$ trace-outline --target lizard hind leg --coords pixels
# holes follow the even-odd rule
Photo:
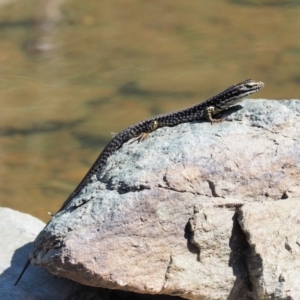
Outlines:
[[[139,139],[137,140],[141,141],[145,140],[152,131],[156,130],[159,124],[158,125],[158,121],[154,120],[153,122],[152,120],[150,124],[148,124],[148,127],[146,131],[141,133],[142,134],[138,135],[136,139]]]
[[[223,118],[219,119],[214,119],[212,115],[215,110],[216,109],[212,106],[210,106],[206,108],[205,111],[205,118],[211,122],[211,124],[216,123],[218,123],[224,121],[224,119]]]

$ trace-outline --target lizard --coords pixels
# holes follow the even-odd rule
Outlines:
[[[112,139],[100,154],[92,166],[82,180],[75,189],[69,196],[57,213],[63,210],[71,200],[79,194],[83,187],[87,185],[92,177],[92,176],[101,171],[108,158],[115,152],[125,143],[131,139],[136,138],[142,141],[147,138],[148,134],[159,128],[169,126],[167,127],[175,126],[182,123],[191,122],[201,120],[206,120],[211,122],[211,124],[222,122],[225,119],[215,119],[213,116],[223,111],[236,104],[246,97],[260,90],[264,87],[264,83],[260,81],[255,81],[251,79],[248,79],[244,81],[233,85],[221,92],[213,96],[202,102],[184,109],[169,113],[158,115],[137,123],[129,127],[118,134]],[[32,260],[28,259],[24,267],[15,284],[16,286]]]
[[[211,97],[204,101],[185,109],[169,113],[158,115],[143,121],[137,123],[129,127],[118,134],[112,139],[100,154],[85,176],[75,189],[70,195],[57,213],[64,209],[69,202],[76,196],[77,196],[85,185],[89,182],[93,175],[99,172],[105,164],[109,156],[110,156],[120,148],[126,142],[133,138],[137,138],[141,141],[147,138],[148,134],[159,128],[167,126],[170,127],[183,123],[201,120],[207,120],[211,122],[211,124],[224,121],[224,119],[214,119],[213,116],[230,107],[236,104],[246,97],[258,91],[264,87],[264,83],[255,81],[251,79],[246,79],[248,80],[233,85],[216,95]]]

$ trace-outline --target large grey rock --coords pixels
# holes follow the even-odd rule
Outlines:
[[[178,295],[188,299],[284,299],[300,299],[299,241],[300,217],[295,210],[300,199],[299,176],[300,155],[299,150],[300,137],[299,122],[300,101],[247,100],[243,102],[243,108],[230,115],[227,122],[212,125],[206,122],[185,123],[172,128],[161,128],[150,134],[149,138],[143,142],[129,141],[116,153],[109,158],[104,171],[96,176],[66,208],[55,216],[36,239],[31,257],[34,264],[47,268],[51,273],[77,281],[84,284],[145,293]]]

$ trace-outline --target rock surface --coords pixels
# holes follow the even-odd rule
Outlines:
[[[168,299],[175,300],[180,298],[167,296],[153,296],[137,294],[121,291],[90,287],[62,278],[53,275],[44,269],[30,265],[16,287],[14,284],[20,273],[27,259],[32,246],[32,242],[38,233],[42,230],[45,225],[43,222],[27,214],[22,213],[6,208],[0,208],[0,226],[1,230],[0,237],[0,300],[54,300],[52,299],[67,300],[129,300],[166,300]]]
[[[242,108],[227,117],[227,122],[212,125],[206,122],[185,123],[171,128],[162,128],[151,133],[148,139],[140,143],[129,141],[116,153],[109,158],[103,172],[97,175],[65,209],[56,215],[36,239],[31,255],[33,264],[45,267],[52,273],[87,285],[132,291],[140,293],[177,295],[189,299],[300,299],[300,272],[299,243],[300,221],[299,209],[300,191],[299,185],[300,143],[299,117],[300,101],[245,100]]]
[[[269,295],[274,297],[270,299],[300,299],[300,238],[299,234],[300,214],[300,207],[299,196],[293,199],[273,202],[250,203],[243,206],[238,213],[238,220],[244,233],[248,237],[249,249],[247,255],[247,261],[250,279],[253,284],[253,292],[256,299],[265,299]]]

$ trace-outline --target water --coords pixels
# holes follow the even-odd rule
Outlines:
[[[48,211],[55,213],[82,178],[111,137],[111,132],[118,132],[136,122],[156,114],[186,107],[205,99],[234,83],[250,78],[265,82],[265,88],[253,97],[275,99],[299,98],[300,92],[300,2],[272,0],[192,1],[167,0],[163,1],[118,0],[90,1],[66,1],[60,0],[36,1],[2,1],[0,3],[0,167],[0,205],[29,213],[45,221],[49,220]]]

